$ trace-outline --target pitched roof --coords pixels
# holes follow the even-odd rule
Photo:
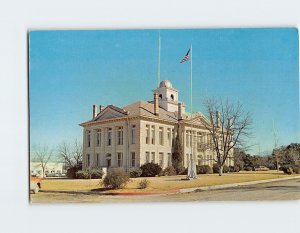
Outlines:
[[[122,108],[126,111],[127,111],[129,116],[139,116],[154,117],[160,119],[169,121],[173,122],[177,122],[178,120],[178,116],[177,112],[169,112],[160,107],[158,112],[159,114],[157,117],[154,113],[154,106],[153,102],[139,101],[134,103],[132,103]]]

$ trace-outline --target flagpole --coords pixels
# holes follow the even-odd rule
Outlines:
[[[160,32],[159,30],[158,45],[158,72],[157,76],[158,82],[157,86],[159,87],[160,81],[160,57],[161,43]]]
[[[191,159],[190,157],[191,170],[193,170],[194,163],[193,162],[194,158],[193,160],[193,148],[194,144],[193,139],[194,139],[193,134],[193,130],[192,119],[193,109],[192,104],[193,106],[192,97],[192,77],[193,71],[192,67],[193,63],[192,60],[193,62],[193,56],[192,58],[193,53],[192,49],[192,45],[191,43],[190,52],[190,103],[191,119]],[[192,175],[195,176],[195,174]]]

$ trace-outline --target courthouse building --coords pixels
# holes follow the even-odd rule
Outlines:
[[[177,132],[181,133],[182,144],[184,152],[183,164],[186,168],[191,158],[199,165],[213,165],[216,154],[213,149],[211,137],[208,131],[201,122],[208,122],[208,119],[201,113],[196,113],[191,116],[185,113],[185,104],[179,101],[179,93],[168,80],[164,80],[160,84],[158,88],[154,90],[154,97],[152,101],[139,101],[123,107],[118,107],[113,105],[109,105],[105,107],[101,105],[98,113],[97,106],[93,104],[93,118],[89,121],[80,124],[83,128],[83,169],[92,168],[123,168],[128,171],[133,168],[137,168],[148,162],[158,163],[163,169],[172,164],[172,152],[174,144],[174,140]],[[233,165],[233,161],[229,158],[225,164],[228,165]]]

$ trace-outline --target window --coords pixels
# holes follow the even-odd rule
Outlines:
[[[149,139],[150,141],[150,125],[146,125],[146,144],[149,144],[150,143]]]
[[[189,147],[190,145],[190,133],[189,132],[191,131],[186,131],[186,147]]]
[[[112,129],[110,128],[108,128],[107,137],[107,145],[110,146],[112,142]]]
[[[90,154],[87,154],[86,157],[86,161],[87,167],[90,167],[91,163],[90,165]]]
[[[118,127],[117,130],[117,145],[123,145],[123,127]]]
[[[151,163],[155,163],[155,152],[152,152],[151,155]]]
[[[172,166],[172,154],[170,153],[168,153],[168,166]]]
[[[160,152],[159,155],[159,164],[162,168],[164,164],[163,163],[163,153]]]
[[[159,127],[159,144],[162,145],[163,145],[163,127]]]
[[[96,137],[96,145],[99,146],[101,145],[101,130],[97,130]]]
[[[98,168],[100,165],[100,155],[98,152],[96,155],[96,164]]]
[[[145,155],[146,153],[146,163],[149,163],[150,161],[150,152],[146,152]]]
[[[176,130],[172,129],[172,146],[174,146],[175,140],[175,131]]]
[[[87,135],[86,136],[86,143],[87,147],[90,147],[91,145],[91,131],[87,130],[89,131],[86,131]]]
[[[159,99],[162,99],[162,94],[159,94]]]
[[[168,128],[167,131],[168,145],[171,146],[171,128]]]
[[[151,128],[152,133],[151,134],[152,138],[151,136],[151,144],[153,144],[154,146],[155,142],[155,127],[154,124]]]
[[[197,132],[197,149],[199,150],[200,149],[202,145],[201,144],[201,133],[199,132]]]
[[[171,96],[170,96],[173,101],[174,99],[174,95],[172,93]]]
[[[135,152],[131,152],[131,167],[135,167],[136,163],[136,157]]]
[[[201,164],[201,155],[198,155],[197,158],[197,162],[200,167]]]
[[[135,144],[136,136],[136,126],[134,125],[132,125],[131,132],[131,143],[134,144]]]
[[[122,167],[122,160],[123,154],[119,152],[118,154],[117,152],[117,161],[118,167]]]

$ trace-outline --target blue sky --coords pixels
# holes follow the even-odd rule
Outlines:
[[[50,146],[55,146],[62,142],[77,139],[82,140],[82,129],[78,124],[91,119],[93,104],[104,105],[113,104],[120,107],[139,100],[152,100],[152,91],[157,85],[157,68],[158,30],[107,30],[105,31],[31,31],[29,37],[29,76],[30,118],[30,136],[31,144],[46,144]],[[293,28],[276,29],[219,29],[185,30],[160,30],[161,40],[161,80],[166,79],[170,80],[175,88],[179,89],[179,99],[189,105],[189,63],[178,64],[192,43],[193,47],[193,111],[203,111],[202,102],[204,98],[211,97],[228,99],[232,102],[239,101],[253,116],[253,123],[252,128],[253,134],[250,144],[258,144],[253,147],[251,152],[257,153],[259,144],[261,151],[271,150],[273,145],[273,121],[278,132],[279,144],[284,145],[294,142],[299,142],[299,90],[298,31]]]

